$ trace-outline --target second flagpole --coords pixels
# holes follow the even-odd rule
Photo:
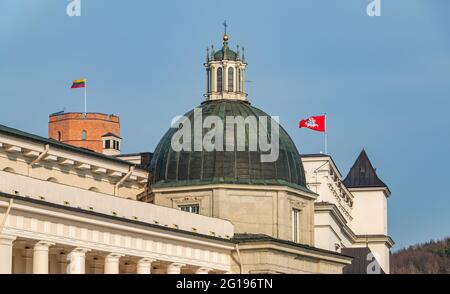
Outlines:
[[[327,126],[327,115],[326,113],[324,114],[325,118],[325,123],[324,121],[325,127],[324,137],[325,143],[324,141],[325,145],[325,155],[328,155],[328,149],[327,142],[328,144],[327,140],[328,142],[327,137],[327,131],[328,133]]]
[[[84,98],[84,113],[86,117],[87,113],[87,80],[86,78],[84,79],[85,83],[85,91],[84,95],[85,93]]]

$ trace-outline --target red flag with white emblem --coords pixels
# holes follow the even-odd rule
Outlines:
[[[325,114],[320,116],[312,116],[306,119],[300,121],[299,126],[299,128],[308,128],[315,131],[322,132],[326,132],[326,118]]]

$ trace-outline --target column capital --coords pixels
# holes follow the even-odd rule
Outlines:
[[[171,263],[170,262],[169,267],[176,268],[180,268],[186,265],[182,263],[180,263],[174,262],[176,263]]]
[[[181,268],[185,266],[185,264],[174,262],[176,263],[170,263],[167,268],[167,274],[180,274],[181,270]]]
[[[119,272],[120,258],[124,256],[123,254],[113,252],[108,254],[107,254],[104,261],[104,273],[107,274],[119,274]]]
[[[77,247],[73,249],[69,252],[69,254],[72,253],[77,253],[84,254],[92,250],[90,249],[81,247]]]
[[[72,257],[85,257],[86,253],[92,250],[90,249],[79,247],[76,248],[72,249],[66,256],[66,261],[71,261]]]
[[[17,238],[16,236],[4,234],[0,234],[0,245],[11,245]]]
[[[91,249],[84,248],[80,247],[76,247],[66,256],[68,262],[69,260],[69,264],[66,271],[69,274],[85,274],[85,256],[87,252],[91,251]]]
[[[155,260],[157,259],[151,258],[143,257],[145,258],[140,258],[138,261],[138,263],[152,263],[158,260]]]
[[[110,253],[105,256],[105,258],[120,258],[126,255],[120,253],[116,253],[112,252],[114,253]]]
[[[35,249],[40,250],[38,249],[45,250],[49,250],[47,249],[51,246],[53,246],[56,244],[51,242],[45,241],[38,241],[38,242],[34,244],[34,249],[37,250]]]
[[[139,259],[137,263],[137,274],[150,274],[151,272],[151,267],[153,262],[157,260],[154,259],[145,257],[140,259]]]

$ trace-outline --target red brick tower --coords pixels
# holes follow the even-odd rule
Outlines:
[[[48,134],[49,138],[78,147],[85,148],[93,151],[110,155],[119,155],[121,142],[120,133],[120,122],[118,116],[98,113],[87,113],[85,116],[84,113],[69,113],[59,112],[49,116]]]

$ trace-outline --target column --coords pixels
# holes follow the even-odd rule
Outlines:
[[[207,68],[206,71],[206,93],[207,95],[210,91],[210,69]]]
[[[211,93],[216,92],[217,92],[216,79],[217,79],[216,74],[216,69],[217,71],[216,67],[212,66],[211,67]]]
[[[222,92],[228,92],[228,68],[226,63],[223,63],[222,74]],[[223,96],[222,97],[223,99]]]
[[[0,235],[0,274],[11,274],[12,272],[12,256],[13,242],[15,241],[16,237],[7,235]]]
[[[105,257],[104,270],[104,274],[119,274],[119,265],[120,259],[123,255],[122,254],[114,253],[110,253]]]
[[[167,270],[167,274],[180,274],[181,272],[181,268],[186,265],[178,263],[172,263],[168,265]]]
[[[156,261],[155,260],[147,258],[141,258],[137,263],[137,274],[151,274],[151,268],[152,262]]]
[[[242,74],[241,72],[242,76],[241,78],[242,80],[242,91],[245,95],[246,88],[245,85],[246,87],[245,80],[245,69],[242,69]]]
[[[201,267],[197,269],[196,268],[195,274],[207,274],[213,269]]]
[[[49,247],[56,244],[45,241],[40,241],[34,245],[33,252],[33,274],[48,274],[49,272]]]
[[[70,252],[67,256],[67,261],[69,261],[69,264],[67,268],[67,273],[70,274],[85,274],[85,265],[86,253],[90,251],[90,249],[82,248],[76,248]]]

